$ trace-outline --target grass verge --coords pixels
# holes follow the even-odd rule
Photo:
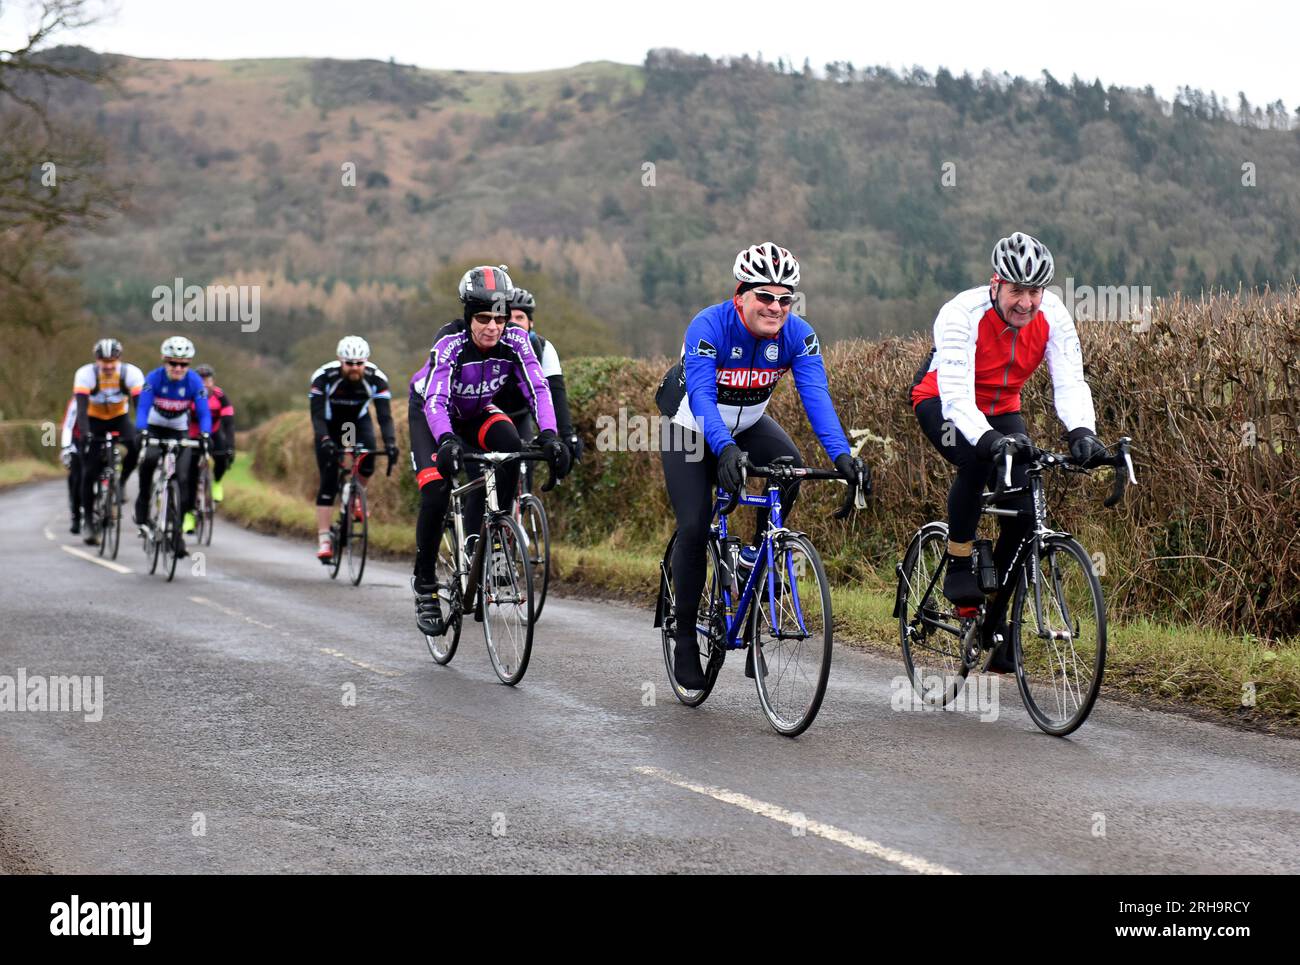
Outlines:
[[[67,471],[58,465],[34,459],[21,458],[0,463],[0,490],[33,481],[66,477]]]
[[[1234,635],[1193,626],[1140,621],[1110,625],[1103,695],[1135,705],[1185,713],[1255,729],[1290,735],[1300,734],[1300,639],[1267,641],[1248,635]],[[554,586],[652,606],[657,588],[659,557],[606,546],[579,547],[556,544],[552,552]],[[314,507],[253,477],[248,460],[241,456],[225,478],[226,498],[221,511],[247,527],[267,532],[315,538]],[[903,673],[891,588],[882,578],[864,587],[837,586],[831,590],[838,639],[851,645],[899,658],[899,673]],[[383,555],[409,558],[414,551],[413,526],[371,523],[371,547]]]

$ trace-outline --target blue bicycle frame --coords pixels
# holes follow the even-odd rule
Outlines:
[[[779,489],[775,483],[770,483],[763,497],[741,492],[736,504],[768,508],[768,525],[760,550],[767,563],[763,568],[769,605],[769,619],[774,637],[788,636],[780,631],[776,622],[776,594],[774,550],[774,537],[786,531],[782,521]],[[755,602],[757,594],[756,576],[760,568],[757,560],[734,607],[732,587],[723,584],[722,599],[726,629],[726,649],[740,649],[746,645],[739,637],[747,616],[750,604]],[[711,533],[713,541],[725,549],[728,536],[727,517],[720,512],[731,500],[730,494],[719,488],[713,516],[718,520]],[[800,632],[806,636],[807,632],[797,591],[793,564],[787,555],[786,563],[789,590]],[[711,628],[697,626],[707,637]],[[732,560],[728,559],[724,563],[735,573]]]

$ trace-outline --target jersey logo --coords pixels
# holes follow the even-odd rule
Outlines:
[[[717,349],[705,339],[700,339],[692,354],[704,357],[717,358]]]
[[[785,368],[777,369],[721,369],[717,371],[716,382],[719,386],[738,389],[747,388],[767,388],[775,385],[785,372]]]
[[[820,346],[818,338],[815,333],[811,333],[805,338],[803,347],[802,356],[809,356],[820,355]]]
[[[779,356],[779,347],[775,342],[771,343],[764,349],[764,354],[768,361],[776,361]]]
[[[731,358],[737,359],[741,358],[743,354],[742,350],[740,346],[733,346],[731,350]]]

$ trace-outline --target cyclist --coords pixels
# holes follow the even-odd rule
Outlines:
[[[71,518],[70,532],[75,535],[81,533],[81,477],[82,463],[80,447],[80,433],[76,423],[77,405],[75,394],[67,404],[61,431],[61,460],[68,472],[68,489]]]
[[[163,365],[147,374],[138,402],[136,428],[142,433],[141,442],[144,452],[140,462],[139,490],[135,507],[135,521],[143,535],[148,535],[148,507],[154,469],[162,453],[161,447],[148,447],[149,438],[180,441],[187,438],[193,401],[198,400],[197,415],[201,456],[205,457],[210,447],[211,409],[206,405],[205,390],[202,379],[188,368],[195,354],[195,346],[187,337],[171,336],[160,345]],[[181,512],[187,512],[193,507],[186,502],[190,460],[181,454],[176,460],[176,477],[182,498]],[[178,558],[189,555],[182,534],[177,532],[175,551]]]
[[[1018,231],[996,242],[991,255],[993,273],[989,283],[959,294],[941,308],[934,324],[934,346],[918,371],[911,390],[911,401],[923,433],[946,460],[958,468],[948,496],[949,537],[943,594],[957,606],[976,606],[984,602],[972,559],[982,493],[995,465],[1001,463],[1005,454],[1030,443],[1021,413],[1021,387],[1045,358],[1051,375],[1057,414],[1067,429],[1072,458],[1087,466],[1106,449],[1096,435],[1093,399],[1084,375],[1080,342],[1071,316],[1059,298],[1044,288],[1055,274],[1052,253],[1038,239]],[[1006,572],[1031,519],[1002,516],[993,558],[1000,574]],[[1004,642],[995,653],[989,669],[1014,673],[1005,624],[1001,622],[1008,601],[997,596],[989,610],[985,633],[1001,632]],[[1028,494],[1004,501],[1006,507],[1032,511]],[[1028,485],[1027,468],[1013,465],[1012,484],[1018,487]]]
[[[439,329],[427,361],[411,379],[408,415],[413,465],[421,495],[416,533],[417,550],[412,581],[418,629],[430,636],[446,632],[436,592],[435,566],[453,481],[465,450],[515,452],[522,450],[520,436],[510,419],[493,400],[512,379],[526,400],[540,430],[536,442],[545,453],[552,473],[561,479],[570,467],[570,451],[560,440],[549,386],[525,330],[507,325],[509,302],[514,286],[504,266],[476,266],[465,273],[457,286],[464,317]],[[497,494],[511,500],[518,486],[519,462],[508,463],[496,470]],[[479,489],[466,504],[466,524],[471,533],[479,532],[486,494]],[[474,463],[466,468],[475,477],[482,475],[483,466]]]
[[[509,303],[511,325],[518,326],[528,333],[531,345],[549,385],[560,438],[569,447],[572,464],[578,462],[583,452],[582,439],[573,431],[564,378],[558,354],[553,344],[541,336],[536,329],[533,318],[536,306],[535,296],[527,289],[515,288]],[[523,441],[531,441],[536,435],[536,427],[528,402],[515,384],[509,382],[494,400],[494,404],[509,415]]]
[[[101,442],[111,432],[119,432],[119,440],[127,448],[120,475],[119,493],[124,490],[125,483],[139,460],[139,445],[129,416],[130,400],[141,393],[145,377],[137,366],[122,361],[122,345],[115,337],[96,340],[93,351],[94,362],[81,366],[75,374],[73,390],[77,405],[76,422],[82,449],[80,502],[85,520],[84,542],[93,545],[98,542],[98,520],[94,519],[93,488],[101,469]]]
[[[330,517],[338,482],[338,449],[345,446],[362,446],[372,451],[361,459],[359,470],[361,484],[366,486],[375,469],[375,434],[370,412],[372,402],[377,416],[387,458],[394,461],[399,455],[391,412],[391,392],[386,374],[370,361],[370,346],[363,337],[348,334],[337,343],[335,360],[324,364],[313,373],[309,393],[310,408],[320,480],[315,504],[318,533],[317,558],[327,564],[334,554],[330,538]]]
[[[705,575],[705,553],[713,513],[715,484],[733,492],[742,488],[742,466],[747,455],[757,465],[785,455],[804,465],[793,441],[764,410],[780,378],[790,369],[810,423],[828,456],[847,480],[869,486],[869,475],[863,462],[853,456],[831,400],[818,338],[811,326],[791,309],[800,279],[800,265],[789,251],[768,241],[738,252],[733,269],[737,285],[733,298],[701,310],[686,328],[681,359],[668,371],[655,398],[662,413],[683,429],[681,443],[661,447],[665,480],[677,523],[677,538],[672,561],[678,633],[674,648],[676,681],[688,690],[705,686],[695,628]],[[781,486],[781,502],[787,521],[798,495],[797,482]],[[765,512],[759,515],[753,543],[761,543],[767,522]],[[752,567],[758,550],[746,547],[748,564]],[[747,659],[746,674],[753,677],[752,654]],[[708,446],[702,454],[701,436]]]
[[[213,447],[212,455],[213,463],[211,490],[213,503],[222,501],[223,493],[220,480],[233,460],[234,448],[234,408],[223,390],[215,384],[215,370],[211,365],[202,364],[195,367],[195,371],[202,379],[206,390],[211,416]],[[198,477],[198,467],[196,458],[191,460],[187,503],[192,507],[196,505]],[[196,529],[195,515],[192,509],[185,516],[183,530],[187,535]],[[199,432],[196,418],[190,418],[189,437],[193,439],[198,437]],[[196,410],[198,402],[191,404],[192,412]]]

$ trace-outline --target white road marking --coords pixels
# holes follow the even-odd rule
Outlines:
[[[97,556],[61,543],[60,549],[72,555],[102,566],[118,573],[127,574],[133,572],[130,568],[112,561],[102,559]]]
[[[275,629],[273,625],[265,623],[245,615],[231,608],[221,605],[204,597],[192,596],[189,599],[193,602],[213,608],[228,615],[254,625],[267,629]]]
[[[403,676],[401,672],[386,670],[355,659],[336,649],[323,647],[319,648],[320,652],[339,658],[356,666],[386,677],[396,677]]]
[[[44,537],[53,542],[56,538],[47,526],[43,528]]]
[[[896,864],[907,870],[922,874],[955,875],[961,873],[922,858],[881,844],[848,831],[817,821],[806,819],[801,815],[783,808],[727,789],[698,784],[684,779],[668,771],[655,767],[639,766],[634,768],[637,773],[657,778],[675,786],[733,805],[781,823],[789,825],[871,856]]]

